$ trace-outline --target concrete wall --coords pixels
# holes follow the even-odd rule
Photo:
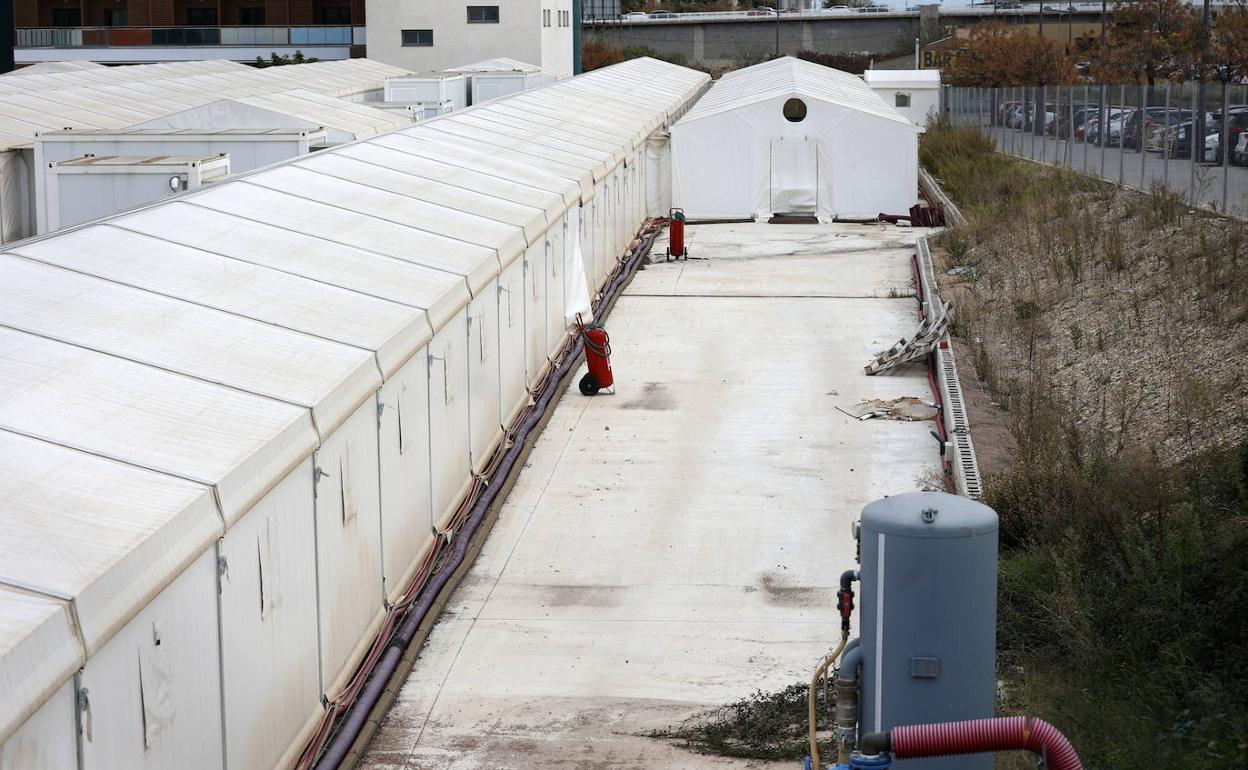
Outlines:
[[[688,64],[716,69],[741,66],[783,54],[792,55],[804,50],[826,53],[851,53],[888,54],[912,50],[915,37],[931,40],[947,35],[950,28],[969,28],[978,23],[996,20],[1037,29],[1039,18],[1035,11],[1002,11],[994,17],[989,7],[941,8],[936,5],[923,5],[921,11],[897,11],[875,14],[848,13],[819,17],[740,17],[686,21],[678,18],[625,23],[585,21],[583,38],[620,48],[633,45],[646,46],[661,53],[682,55]],[[1045,36],[1064,43],[1077,37],[1088,24],[1099,23],[1099,14],[1087,9],[1069,15],[1045,13]],[[911,57],[902,68],[913,67]]]
[[[759,21],[752,19],[734,19],[695,23],[672,21],[631,24],[585,25],[583,33],[585,41],[597,41],[616,47],[636,45],[647,46],[661,53],[683,55],[687,63],[713,68],[741,66],[771,58],[777,53],[792,55],[804,50],[832,53],[868,52],[881,53],[892,52],[903,46],[911,46],[918,33],[919,20],[917,15],[887,15],[881,14],[832,19],[769,18]]]
[[[473,0],[472,5],[499,5],[499,23],[467,23],[466,3],[401,0],[368,0],[367,33],[369,58],[416,72],[438,71],[486,59],[504,57],[541,66],[561,76],[570,76],[572,68],[572,43],[571,0]],[[402,30],[428,29],[433,31],[433,45],[428,47],[402,46]],[[569,24],[559,26],[559,11],[566,11]],[[550,27],[543,26],[546,10],[550,11]]]

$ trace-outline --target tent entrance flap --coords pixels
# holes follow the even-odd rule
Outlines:
[[[772,139],[770,150],[771,166],[770,199],[771,203],[770,214],[816,214],[818,202],[818,141],[808,137]]]

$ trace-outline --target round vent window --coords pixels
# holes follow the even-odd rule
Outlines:
[[[791,122],[800,122],[806,118],[807,112],[806,104],[800,99],[796,98],[790,98],[785,103],[783,107],[783,114],[786,119]]]

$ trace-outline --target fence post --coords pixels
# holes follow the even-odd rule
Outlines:
[[[1147,158],[1146,151],[1147,136],[1145,131],[1147,115],[1148,95],[1148,86],[1145,84],[1140,86],[1140,126],[1137,138],[1137,148],[1141,157],[1139,189],[1146,189],[1146,162]]]
[[[1227,81],[1224,76],[1222,81],[1221,134],[1219,141],[1219,147],[1221,154],[1223,182],[1222,197],[1222,212],[1226,214],[1228,206],[1230,162],[1229,133],[1229,93]]]
[[[1125,103],[1125,85],[1120,85],[1119,98],[1120,109],[1124,110],[1120,114],[1120,134],[1118,150],[1119,152],[1119,182],[1120,186],[1124,183],[1125,161],[1125,145],[1124,141],[1125,137],[1126,120]]]
[[[1099,114],[1101,117],[1098,127],[1098,136],[1101,153],[1100,154],[1100,178],[1105,179],[1106,151],[1106,140],[1108,135],[1109,107],[1106,103],[1108,93],[1106,85],[1102,84],[1099,88]]]
[[[1197,111],[1200,105],[1199,93],[1200,89],[1199,84],[1192,91],[1192,126],[1189,132],[1190,143],[1189,154],[1190,161],[1189,166],[1190,171],[1189,178],[1189,202],[1194,206],[1198,205],[1195,186],[1196,178],[1197,138],[1196,134],[1197,126],[1203,122],[1198,119]],[[1204,138],[1200,137],[1200,153],[1203,157]]]
[[[1169,165],[1170,155],[1169,151],[1171,143],[1170,138],[1172,135],[1177,136],[1177,122],[1172,126],[1170,122],[1171,118],[1170,108],[1171,100],[1171,83],[1167,80],[1164,91],[1165,109],[1166,131],[1163,137],[1162,145],[1163,149],[1163,185],[1169,190]]]
[[[1088,120],[1087,112],[1090,106],[1090,88],[1086,83],[1083,88],[1083,96],[1084,120],[1085,134],[1083,138],[1083,145],[1084,149],[1083,158],[1083,170],[1086,174],[1088,167],[1088,162],[1090,149],[1089,148],[1087,130],[1086,128]]]

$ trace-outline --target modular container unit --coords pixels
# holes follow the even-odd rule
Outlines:
[[[201,157],[191,156],[92,156],[48,163],[43,166],[42,196],[37,199],[37,219],[39,232],[44,233],[125,211],[222,180],[230,174],[230,160],[227,155]]]
[[[407,103],[420,102],[451,102],[451,110],[459,110],[468,106],[468,87],[466,75],[457,73],[431,73],[425,74],[390,77],[385,80],[384,101],[389,102]]]
[[[43,168],[50,163],[92,156],[186,157],[209,158],[225,155],[229,157],[229,173],[240,173],[305,155],[326,145],[326,134],[323,128],[282,128],[254,129],[233,127],[226,129],[167,129],[157,128],[110,130],[64,130],[37,134],[33,146],[35,168]],[[43,195],[43,177],[36,178],[36,199]],[[40,221],[40,232],[49,231],[46,222]]]
[[[362,655],[385,611],[434,542],[433,528],[456,526],[451,515],[550,354],[567,339],[569,318],[600,285],[639,220],[608,227],[606,217],[588,217],[596,199],[620,195],[619,180],[647,136],[697,95],[707,76],[660,62],[638,60],[574,80],[556,103],[536,102],[530,131],[489,132],[472,120],[449,132],[434,127],[464,119],[456,115],[256,172],[97,224],[20,244],[14,257],[0,257],[0,432],[196,491],[211,504],[206,526],[171,546],[163,529],[137,532],[128,542],[132,566],[116,572],[153,590],[112,591],[106,632],[70,625],[67,601],[90,603],[92,593],[58,588],[55,569],[40,578],[35,612],[0,593],[0,624],[6,635],[0,674],[19,696],[0,705],[0,751],[61,751],[64,734],[57,725],[90,723],[97,696],[116,709],[82,748],[85,768],[201,765],[235,767],[289,766]],[[153,515],[147,498],[74,479],[71,464],[53,463],[46,482],[115,502],[120,521],[149,521]],[[611,117],[585,119],[599,145],[566,149],[551,146],[548,129],[600,110]],[[32,649],[49,662],[30,682],[25,677]],[[20,489],[37,468],[2,469]],[[74,698],[78,668],[90,693]],[[64,528],[74,538],[90,530],[76,521]],[[158,511],[181,522],[180,507],[169,504]]]

